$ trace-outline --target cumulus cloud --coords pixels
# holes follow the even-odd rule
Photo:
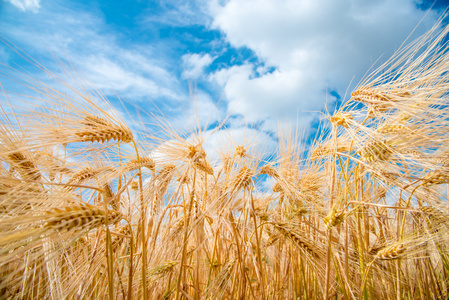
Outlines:
[[[193,54],[186,54],[182,56],[183,64],[184,67],[183,76],[188,79],[197,79],[203,75],[203,70],[207,67],[212,63],[213,59],[208,53],[202,55],[195,53]]]
[[[310,112],[323,110],[325,100],[335,101],[328,91],[336,91],[342,98],[352,79],[357,83],[368,69],[381,57],[380,61],[388,59],[414,29],[426,13],[419,9],[413,0],[383,1],[283,0],[230,0],[220,5],[217,1],[211,6],[212,26],[224,33],[228,42],[236,48],[245,47],[250,48],[266,66],[272,67],[274,71],[258,74],[255,63],[247,63],[241,66],[234,66],[218,71],[209,78],[223,87],[228,104],[229,113],[242,115],[249,123],[273,118],[282,121],[296,118],[298,114],[306,123],[311,121]],[[429,29],[436,19],[436,13],[431,12],[411,36],[415,37]]]
[[[22,11],[31,11],[35,13],[37,13],[40,7],[40,0],[6,0],[4,1],[9,2],[18,8]]]

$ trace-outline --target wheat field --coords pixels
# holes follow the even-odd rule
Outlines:
[[[247,137],[243,143],[230,139],[222,139],[227,145],[217,159],[210,159],[203,146],[208,137],[201,126],[183,131],[176,131],[166,119],[155,118],[155,126],[127,124],[100,92],[72,85],[4,41],[63,88],[59,89],[3,64],[0,77],[12,79],[32,93],[4,88],[1,103],[0,160],[0,299],[446,299],[449,294],[449,212],[448,208],[449,164],[449,73],[448,28],[439,23],[427,34],[397,51],[394,56],[364,78],[345,103],[325,120],[322,132],[309,147],[301,146],[295,130],[280,130],[277,151],[268,159],[262,148],[254,147],[254,138]],[[77,82],[81,81],[79,74],[71,74]]]

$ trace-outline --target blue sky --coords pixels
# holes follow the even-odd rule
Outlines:
[[[244,0],[130,1],[112,0],[108,1],[0,0],[0,35],[16,45],[56,74],[63,74],[59,63],[63,62],[82,74],[112,102],[117,103],[117,95],[126,103],[133,119],[132,105],[138,106],[145,112],[163,112],[179,129],[199,118],[202,125],[213,124],[228,117],[227,127],[237,138],[254,133],[273,139],[279,125],[298,124],[306,132],[313,132],[326,107],[331,110],[343,100],[347,90],[351,91],[374,63],[387,60],[412,32],[410,41],[428,30],[448,6],[448,1],[438,1],[428,10],[433,1],[401,0]],[[30,68],[8,47],[0,43],[0,63]],[[195,117],[190,88],[194,89],[198,117]],[[14,85],[1,78],[6,90],[14,90]],[[28,70],[38,78],[39,70]]]

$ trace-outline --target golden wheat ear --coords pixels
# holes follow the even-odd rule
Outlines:
[[[168,260],[169,261],[165,261],[149,270],[149,273],[148,273],[150,277],[157,276],[163,276],[172,271],[175,266],[179,263],[178,261],[174,261]]]
[[[3,249],[17,248],[17,245],[25,245],[36,246],[41,244],[43,238],[56,236],[68,233],[68,235],[62,235],[70,240],[74,233],[79,232],[83,232],[94,229],[106,224],[113,225],[119,222],[123,217],[121,213],[109,209],[106,211],[102,208],[88,204],[77,205],[78,204],[56,208],[43,212],[25,215],[5,218],[2,225],[10,224],[9,226],[16,226],[9,231],[3,232],[0,236],[0,243]]]
[[[136,170],[140,167],[144,167],[152,171],[155,171],[156,164],[155,164],[154,160],[149,157],[139,157],[139,159],[133,159],[124,165],[124,169],[128,172]]]
[[[117,125],[102,118],[94,116],[86,116],[82,122],[80,123],[84,125],[79,131],[75,133],[84,142],[97,142],[102,143],[106,142],[110,140],[114,140],[118,142],[128,143],[133,140],[133,135],[130,129],[127,128],[122,125]]]
[[[40,173],[32,161],[25,157],[23,153],[17,151],[9,154],[7,156],[9,160],[11,166],[16,170],[17,170],[23,179],[35,180],[39,180],[41,178],[41,174]]]
[[[278,178],[279,175],[277,171],[273,166],[269,165],[265,165],[260,169],[259,174],[265,174],[274,178]]]
[[[119,212],[108,210],[108,212],[101,208],[95,206],[93,205],[86,204],[82,205],[76,205],[60,208],[56,208],[47,212],[45,217],[46,223],[44,224],[44,228],[49,229],[54,229],[58,231],[63,231],[91,229],[98,227],[101,225],[110,224],[112,225],[118,223],[123,217]]]
[[[373,139],[366,144],[360,151],[361,156],[364,161],[369,162],[384,161],[388,161],[393,152],[391,146],[391,142],[386,140],[380,141],[382,140]]]
[[[351,113],[343,113],[339,112],[331,116],[327,119],[332,123],[334,127],[343,126],[341,127],[348,128],[349,126],[351,121],[354,119]]]
[[[239,170],[239,171],[233,183],[233,187],[236,191],[242,188],[248,188],[250,185],[252,181],[253,176],[255,175],[253,171],[250,168],[244,167]]]
[[[397,244],[390,246],[386,247],[378,252],[377,254],[377,258],[381,260],[392,260],[400,258],[404,253],[407,249],[403,244]]]
[[[206,174],[210,175],[214,175],[214,170],[212,166],[205,160],[203,161],[197,162],[193,165],[199,170],[200,170]]]
[[[274,225],[278,232],[288,239],[290,240],[300,249],[311,255],[313,257],[317,259],[318,259],[322,256],[320,252],[318,251],[317,247],[314,247],[310,241],[308,241],[303,237],[299,236],[298,234],[293,231],[287,229],[283,224],[279,223],[275,223]]]

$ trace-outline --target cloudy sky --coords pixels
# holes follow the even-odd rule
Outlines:
[[[0,36],[15,44],[43,65],[57,74],[62,62],[86,77],[113,102],[119,96],[129,107],[136,106],[147,112],[161,112],[179,127],[198,118],[203,126],[215,124],[227,118],[226,125],[229,131],[241,136],[246,132],[255,132],[263,136],[275,137],[278,124],[298,124],[307,132],[312,132],[323,116],[324,109],[332,110],[348,98],[345,93],[352,90],[370,67],[388,59],[410,34],[410,41],[429,29],[448,6],[448,1],[434,1],[414,0],[205,0],[139,0],[135,1],[109,0],[65,1],[49,0],[0,0]],[[0,43],[0,60],[2,64],[27,68],[10,47]],[[192,98],[196,98],[196,109],[192,108]]]

